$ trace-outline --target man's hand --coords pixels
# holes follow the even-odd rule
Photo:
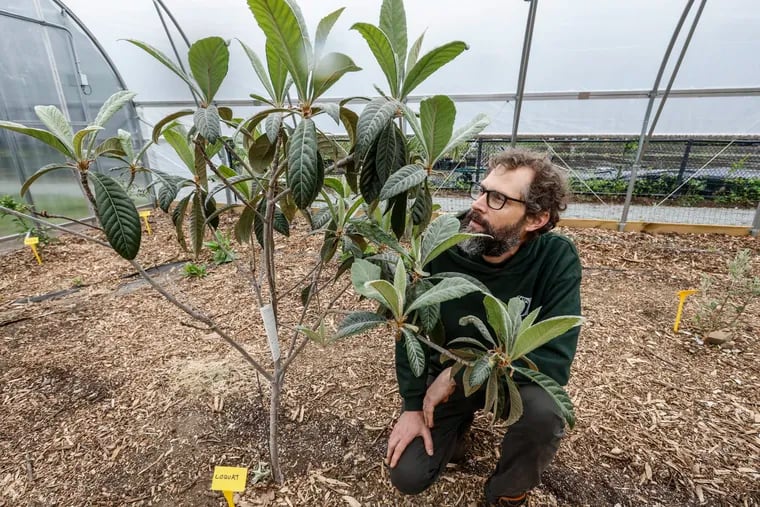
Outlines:
[[[449,396],[454,392],[456,385],[455,381],[451,377],[451,366],[442,371],[433,383],[428,388],[423,403],[423,412],[425,425],[429,428],[434,428],[434,410],[437,405],[448,400]]]
[[[391,468],[395,468],[398,461],[408,445],[413,440],[418,436],[422,437],[427,454],[433,456],[433,444],[430,431],[426,425],[422,411],[405,411],[401,415],[395,425],[389,438],[386,460]]]

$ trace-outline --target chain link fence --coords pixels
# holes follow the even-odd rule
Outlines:
[[[760,138],[734,139],[721,137],[699,138],[654,138],[646,145],[641,161],[634,174],[633,168],[639,146],[637,137],[553,137],[519,138],[517,146],[550,153],[553,162],[567,171],[574,198],[565,216],[575,218],[621,220],[627,190],[633,179],[632,203],[628,215],[628,221],[717,225],[731,225],[753,227],[760,209]],[[484,137],[472,141],[459,149],[457,156],[440,161],[431,179],[438,189],[437,195],[456,200],[459,193],[464,201],[470,183],[483,179],[489,156],[510,146],[509,140]],[[454,208],[465,206],[464,202],[448,204]]]

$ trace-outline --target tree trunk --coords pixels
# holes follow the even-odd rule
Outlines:
[[[281,363],[279,359],[275,363],[274,373],[273,378],[270,384],[270,404],[269,445],[272,476],[276,484],[282,484],[284,479],[279,460],[278,447],[278,419],[280,408],[280,401],[281,389],[283,381],[280,366]]]

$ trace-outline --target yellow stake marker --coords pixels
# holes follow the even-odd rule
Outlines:
[[[24,244],[30,247],[39,265],[41,265],[42,261],[38,253],[36,246],[39,242],[39,237],[26,237],[24,240]]]
[[[687,297],[697,292],[697,290],[682,290],[678,292],[679,302],[674,324],[673,329],[674,333],[678,331],[679,326],[682,314],[684,303]]]
[[[241,467],[236,467],[216,466],[214,470],[213,478],[211,486],[211,490],[222,491],[224,496],[227,501],[229,507],[234,507],[233,497],[233,493],[244,491],[246,485],[248,469]]]
[[[148,221],[148,216],[152,215],[150,210],[144,210],[139,212],[139,216],[143,218],[146,228],[148,234],[151,235],[152,233],[150,225]]]

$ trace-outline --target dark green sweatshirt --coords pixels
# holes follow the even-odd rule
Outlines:
[[[523,317],[536,308],[542,307],[536,322],[555,316],[581,314],[580,297],[581,265],[575,246],[567,237],[554,233],[546,233],[521,246],[516,254],[501,264],[491,264],[482,259],[472,259],[467,257],[455,246],[431,262],[428,268],[432,274],[443,272],[461,272],[475,277],[485,284],[494,296],[506,302],[512,297],[521,296],[529,302],[524,311]],[[566,385],[570,374],[570,366],[575,354],[580,328],[576,327],[528,354],[541,372],[551,377],[561,385]],[[482,293],[476,292],[455,300],[444,302],[441,306],[441,316],[447,342],[461,336],[468,336],[486,343],[473,325],[459,326],[459,320],[462,316],[475,315],[487,324]],[[416,378],[410,369],[403,341],[396,344],[396,370],[400,393],[404,401],[404,410],[421,410],[427,384],[427,374]],[[427,353],[427,371],[435,377],[444,367],[437,358],[431,359]]]

